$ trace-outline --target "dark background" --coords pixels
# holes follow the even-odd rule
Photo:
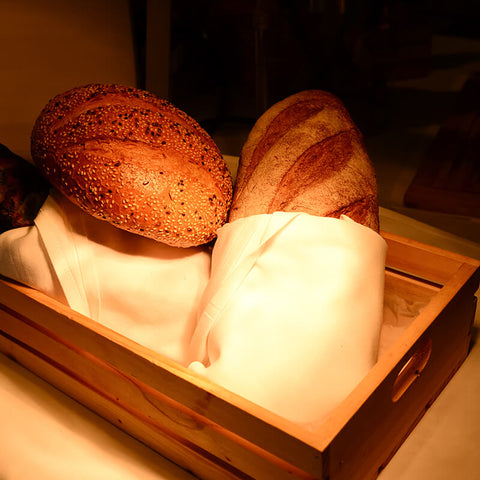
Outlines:
[[[388,122],[389,82],[425,76],[434,68],[431,52],[432,35],[439,34],[475,38],[479,38],[479,18],[474,0],[411,0],[349,0],[340,1],[324,0],[263,0],[255,1],[184,0],[171,2],[171,47],[169,97],[175,104],[189,112],[212,134],[227,121],[248,128],[261,113],[278,100],[304,89],[318,88],[330,91],[340,96],[365,135],[377,132]],[[143,88],[144,78],[142,68],[142,24],[146,2],[133,1],[132,6],[136,43],[138,85]],[[443,58],[436,61],[457,62],[462,58]]]

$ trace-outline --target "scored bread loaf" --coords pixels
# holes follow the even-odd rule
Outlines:
[[[167,101],[149,92],[126,86],[110,84],[92,84],[70,89],[50,100],[40,114],[32,130],[31,145],[32,159],[48,181],[74,203],[93,216],[105,220],[122,229],[177,247],[189,247],[206,243],[215,238],[217,229],[226,222],[232,197],[232,180],[227,166],[216,144],[194,119]]]
[[[257,120],[242,148],[232,204],[229,215],[230,222],[242,217],[278,211],[293,212],[303,212],[318,216],[339,218],[342,214],[376,231],[379,231],[377,189],[375,172],[365,148],[361,133],[354,123],[344,105],[334,94],[320,90],[306,90],[288,97],[272,106]]]

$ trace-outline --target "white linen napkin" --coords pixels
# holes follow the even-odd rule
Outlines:
[[[383,309],[383,290],[386,244],[379,235],[345,217],[341,219],[323,218],[301,213],[277,213],[240,219],[222,227],[212,252],[205,248],[178,249],[128,233],[86,214],[56,191],[52,191],[36,219],[33,227],[14,229],[0,235],[0,273],[42,291],[66,303],[73,309],[143,345],[170,358],[232,391],[288,419],[305,424],[318,423],[341,401],[368,372],[377,360]]]
[[[371,369],[377,358],[383,311],[383,294],[386,244],[379,234],[345,217],[341,219],[323,218],[300,213],[278,212],[270,215],[259,215],[237,220],[220,228],[213,252],[211,277],[201,304],[201,314],[192,339],[191,369],[234,392],[288,419],[304,424],[319,423],[355,386]]]
[[[34,226],[10,230],[0,235],[0,274],[37,289],[67,304],[73,309],[147,347],[185,365],[191,335],[195,325],[199,301],[208,281],[210,268],[210,251],[203,247],[183,249],[173,247],[126,232],[87,214],[53,190],[37,216]]]

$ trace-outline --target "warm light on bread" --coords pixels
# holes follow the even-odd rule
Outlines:
[[[273,105],[257,120],[242,149],[229,221],[256,214],[271,213],[276,211],[305,212],[313,215],[337,218],[344,214],[378,232],[378,212],[376,179],[374,170],[364,146],[362,136],[343,104],[338,98],[330,93],[318,90],[307,90],[291,96]]]
[[[47,180],[73,202],[92,215],[107,221],[123,229],[173,246],[188,247],[206,243],[215,238],[217,229],[225,223],[232,198],[232,185],[230,173],[216,144],[194,119],[167,101],[145,91],[120,85],[91,84],[71,89],[53,98],[41,112],[33,128],[31,142],[32,158]]]

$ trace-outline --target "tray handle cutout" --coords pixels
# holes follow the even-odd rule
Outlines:
[[[399,372],[392,388],[392,401],[397,402],[421,374],[428,362],[432,349],[432,343],[431,339],[426,339],[419,347],[409,358]]]

